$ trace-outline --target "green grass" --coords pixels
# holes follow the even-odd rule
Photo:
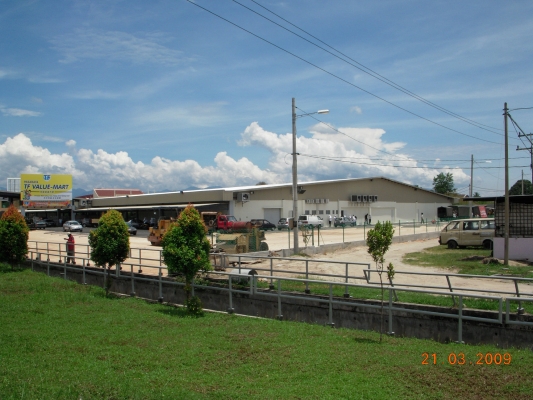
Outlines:
[[[418,304],[457,308],[457,297],[455,305],[452,297],[396,290],[398,302],[413,304]],[[381,291],[378,285],[375,289],[367,288],[349,288],[348,292],[351,298],[366,300],[381,300]],[[468,298],[463,300],[463,307],[472,309],[497,311],[500,305],[497,301],[481,299]],[[285,291],[304,292],[306,288],[305,283],[293,281],[281,281],[281,290]],[[311,283],[308,287],[312,294],[329,296],[329,284]],[[345,292],[345,287],[338,285],[333,285],[333,296],[342,297]],[[521,307],[528,313],[533,313],[533,304],[529,302],[522,302]],[[269,283],[259,282],[257,287],[264,288],[269,287]],[[511,312],[515,312],[518,305],[517,301],[511,304]],[[388,303],[388,291],[385,289],[384,299]],[[273,283],[276,291],[277,289],[277,279]],[[247,291],[247,286],[241,288]],[[505,304],[503,304],[503,310],[505,313]]]
[[[101,288],[80,285],[27,270],[13,272],[0,266],[0,378],[0,399],[159,399],[164,398],[283,399],[386,399],[391,398],[450,399],[499,398],[528,399],[533,391],[533,354],[530,350],[498,349],[493,346],[470,346],[384,336],[382,344],[377,333],[340,329],[294,322],[257,319],[208,312],[202,318],[192,318],[182,309],[129,298],[106,298]],[[476,365],[477,353],[507,353],[513,357],[510,365]],[[448,354],[464,352],[467,363],[461,366],[447,364]],[[438,365],[421,365],[424,352],[437,354]]]
[[[451,250],[444,246],[436,246],[425,249],[420,252],[404,254],[403,263],[420,266],[428,266],[455,270],[461,274],[490,275],[499,274],[529,278],[533,278],[533,266],[529,265],[521,266],[508,266],[500,264],[484,264],[480,261],[461,261],[467,257],[477,255],[488,257],[490,256],[491,251],[477,248],[455,249]]]

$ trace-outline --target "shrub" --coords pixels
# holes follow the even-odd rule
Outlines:
[[[198,296],[191,296],[186,302],[186,306],[189,313],[190,314],[194,316],[202,316],[203,314],[203,306],[201,300]]]
[[[177,221],[171,225],[168,231],[164,236],[162,240],[163,252],[163,258],[167,266],[170,273],[176,273],[184,275],[186,283],[185,288],[188,303],[190,295],[190,286],[197,273],[201,270],[207,271],[211,269],[209,258],[210,244],[206,237],[206,227],[199,213],[192,205],[188,205],[185,210],[181,213]]]
[[[108,277],[108,271],[110,267],[124,261],[128,256],[130,248],[128,228],[120,212],[114,210],[110,210],[100,218],[98,228],[90,232],[89,237],[89,244],[91,248],[90,258],[98,266],[107,267],[104,284],[107,295],[109,287],[107,283]]]
[[[27,242],[29,237],[29,229],[24,218],[16,208],[12,205],[5,211],[0,219],[0,260],[12,264],[19,264],[25,260],[28,250]]]
[[[374,228],[368,231],[366,241],[368,248],[368,252],[372,257],[376,265],[376,269],[380,278],[381,296],[381,313],[380,336],[380,343],[382,339],[383,325],[383,314],[384,292],[383,280],[382,276],[384,269],[385,255],[391,245],[394,232],[394,230],[391,222],[389,221],[382,223],[378,221]],[[387,267],[387,276],[390,282],[393,278],[395,273],[392,262]]]

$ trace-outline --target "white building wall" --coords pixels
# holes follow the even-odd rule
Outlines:
[[[533,260],[533,238],[519,238],[509,237],[509,259],[514,260],[526,260],[530,261]],[[493,253],[494,257],[500,259],[504,259],[504,248],[505,238],[501,237],[494,237],[493,242]]]
[[[424,215],[424,219],[430,221],[437,218],[437,208],[441,206],[447,206],[450,204],[444,203],[404,203],[388,202],[354,203],[350,201],[335,200],[325,204],[308,204],[303,200],[298,200],[298,214],[303,215],[307,210],[311,215],[314,212],[326,220],[329,214],[340,216],[343,211],[345,216],[357,215],[358,222],[363,222],[365,214],[369,213],[372,217],[372,223],[388,221],[394,222],[403,221],[407,222],[415,220],[419,223],[422,212]],[[251,219],[260,219],[264,218],[264,209],[279,208],[281,217],[287,218],[292,216],[292,208],[293,204],[292,200],[253,200],[248,202],[244,202],[233,201],[230,205],[230,210],[234,209],[232,213],[238,220],[247,221]],[[278,221],[270,221],[274,223]]]

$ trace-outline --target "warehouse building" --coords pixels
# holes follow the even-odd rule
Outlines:
[[[176,217],[188,204],[192,204],[201,211],[214,211],[234,215],[238,220],[265,219],[275,223],[282,217],[292,217],[293,205],[292,184],[263,185],[145,194],[87,199],[74,199],[75,219],[80,220],[85,217],[96,217],[108,209],[116,209],[121,211],[127,219],[137,218],[141,220],[145,218]],[[447,207],[453,203],[454,198],[384,177],[365,178],[304,182],[298,184],[298,213],[322,216],[326,220],[329,215],[346,216],[355,215],[362,223],[366,214],[372,215],[372,223],[379,221],[419,221],[423,218],[430,220],[437,219],[437,211],[439,207]]]

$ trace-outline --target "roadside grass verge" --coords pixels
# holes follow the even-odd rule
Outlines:
[[[387,337],[379,344],[379,333],[340,329],[294,322],[258,319],[220,313],[207,313],[201,318],[190,317],[184,309],[160,304],[151,304],[135,298],[107,298],[102,288],[81,285],[28,270],[18,272],[2,267],[0,275],[0,396],[1,400],[27,398],[82,399],[121,398],[136,399],[184,398],[264,399],[293,398],[329,399],[350,398],[411,398],[448,399],[501,398],[528,399],[533,391],[533,351],[439,343],[425,340]],[[510,365],[477,365],[478,353],[495,355],[509,353],[512,358]],[[465,365],[449,365],[448,357],[464,353]],[[421,365],[427,357],[429,365]],[[432,353],[438,361],[434,366]]]
[[[490,257],[491,250],[479,249],[475,248],[455,249],[451,250],[444,246],[438,246],[427,248],[419,252],[405,254],[402,261],[407,264],[421,266],[426,266],[442,268],[454,270],[461,274],[488,275],[493,275],[497,274],[521,277],[529,278],[533,278],[533,266],[528,265],[520,266],[510,266],[499,264],[484,264],[479,260],[462,260],[470,256],[479,256]]]

